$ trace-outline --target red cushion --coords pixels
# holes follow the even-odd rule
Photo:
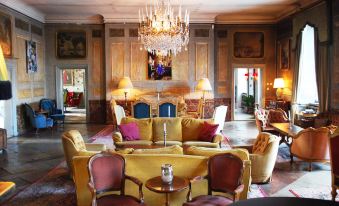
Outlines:
[[[209,123],[205,121],[200,132],[198,139],[201,141],[212,142],[217,130],[219,125],[217,124],[209,124]]]
[[[124,140],[127,141],[140,140],[140,135],[139,128],[137,124],[138,123],[132,122],[131,123],[123,124],[119,125],[118,127],[122,135]]]
[[[193,198],[191,202],[184,203],[183,206],[225,206],[229,205],[233,203],[233,201],[225,197],[220,196],[204,195],[200,195],[202,196],[198,196],[194,198]]]

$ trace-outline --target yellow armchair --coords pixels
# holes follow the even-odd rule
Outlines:
[[[251,165],[252,170],[251,168],[252,174],[251,172],[252,182],[255,183],[265,183],[270,181],[277,157],[280,138],[272,134],[263,132],[258,135],[253,147],[252,152],[250,155]]]
[[[74,156],[90,156],[92,155],[106,150],[106,146],[103,144],[97,144],[85,143],[82,136],[78,130],[71,130],[64,133],[63,133],[62,137],[62,141],[64,152],[65,158],[71,175],[72,177],[73,171],[73,164],[72,160]]]

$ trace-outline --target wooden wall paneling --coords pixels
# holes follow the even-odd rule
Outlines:
[[[16,39],[17,51],[17,55],[16,57],[18,58],[17,63],[17,81],[20,83],[26,83],[30,82],[30,77],[28,73],[27,74],[26,61],[26,40],[25,38],[21,36],[17,36]]]
[[[227,42],[221,41],[218,45],[218,81],[226,81],[227,79],[227,75],[228,51],[228,46]]]
[[[34,88],[33,92],[33,96],[36,97],[43,97],[44,96],[44,92],[45,92],[44,88]]]
[[[147,60],[148,62],[147,55],[147,51],[144,49],[139,49],[144,47],[143,46],[141,43],[137,42],[131,42],[130,53],[131,57],[131,61],[130,64],[131,64],[130,68],[130,72],[131,80],[146,80],[147,78]]]
[[[102,87],[101,83],[102,71],[102,61],[103,59],[101,45],[101,39],[93,39],[92,45],[93,49],[93,51],[92,56],[93,54],[92,63],[92,75],[90,75],[92,85],[90,86],[92,95],[96,97],[100,97],[101,95]]]
[[[189,70],[189,52],[187,49],[185,52],[184,48],[182,51],[175,56],[172,57],[172,79],[175,80],[187,81],[189,80],[188,76]]]
[[[112,79],[113,81],[117,81],[124,76],[124,55],[125,57],[124,50],[125,49],[124,46],[125,46],[123,42],[118,42],[116,43],[111,43],[111,54],[112,72]]]
[[[218,86],[217,89],[217,93],[220,94],[227,94],[227,87],[225,86]]]
[[[208,78],[208,49],[209,46],[207,42],[197,42],[196,45],[196,71],[196,80],[198,80],[205,77]]]
[[[19,89],[17,93],[18,95],[18,99],[24,99],[31,98],[32,95],[30,94],[32,93],[31,90],[32,89]]]

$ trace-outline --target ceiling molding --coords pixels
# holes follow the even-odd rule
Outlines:
[[[43,23],[45,23],[45,15],[41,12],[34,8],[17,0],[0,0],[0,3],[6,6],[23,14],[34,19]]]
[[[55,15],[49,15],[51,16],[46,16],[45,21],[45,23],[58,23],[77,24],[103,24],[104,22],[104,20],[102,16],[101,15],[89,16],[73,16]]]

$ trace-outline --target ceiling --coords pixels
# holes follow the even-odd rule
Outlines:
[[[1,3],[22,13],[42,22],[49,23],[92,23],[115,22],[138,22],[138,10],[145,7],[147,2],[154,2],[154,0],[0,0]],[[171,0],[171,4],[176,8],[181,4],[184,9],[188,9],[191,17],[191,22],[200,23],[223,23],[227,24],[242,23],[273,23],[284,17],[320,0]]]

